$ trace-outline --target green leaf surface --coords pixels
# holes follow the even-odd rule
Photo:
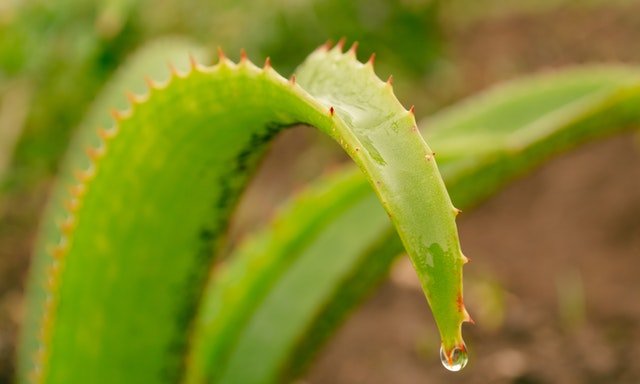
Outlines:
[[[22,381],[26,380],[27,375],[32,369],[34,350],[38,349],[40,344],[38,332],[44,308],[42,304],[47,294],[47,289],[43,284],[42,279],[50,265],[50,247],[59,237],[61,220],[67,216],[67,204],[70,192],[68,187],[77,184],[76,178],[80,170],[88,167],[91,163],[85,152],[86,147],[101,145],[102,140],[98,133],[97,127],[109,127],[114,124],[112,113],[116,108],[126,109],[129,105],[127,93],[131,92],[144,93],[147,89],[144,76],[166,82],[171,74],[167,64],[171,63],[182,70],[188,70],[190,66],[188,58],[190,53],[207,63],[208,54],[200,47],[187,40],[178,38],[164,38],[147,44],[128,60],[106,85],[104,90],[94,102],[93,107],[84,119],[84,123],[79,127],[57,181],[57,187],[53,191],[46,209],[45,218],[42,222],[35,256],[31,262],[28,309],[24,324],[18,363]],[[74,193],[78,192],[77,186],[72,188]]]
[[[316,308],[327,296],[347,294],[335,291],[351,273],[353,259],[341,255],[369,254],[379,239],[388,237],[389,221],[378,201],[357,172],[337,175],[300,194],[271,226],[272,230],[258,235],[231,258],[228,267],[222,267],[210,281],[211,285],[194,333],[187,382],[277,382],[277,368],[292,340],[298,339],[308,323],[318,318]],[[306,284],[310,279],[324,284]],[[256,363],[250,367],[243,366],[249,361]],[[282,326],[274,327],[273,320]],[[372,271],[372,264],[365,269]]]
[[[376,78],[371,65],[357,62],[354,51],[342,53],[340,45],[333,49],[321,48],[312,54],[298,73],[298,82],[283,79],[268,65],[260,69],[244,58],[236,65],[223,57],[213,68],[194,64],[188,74],[176,72],[166,84],[152,86],[146,95],[133,98],[130,110],[115,114],[116,124],[111,129],[100,131],[101,143],[87,150],[88,166],[80,171],[66,201],[66,213],[60,217],[57,231],[44,230],[32,278],[30,305],[33,310],[25,332],[21,378],[43,383],[176,382],[183,374],[187,336],[209,267],[221,243],[232,210],[271,137],[286,127],[301,123],[314,126],[336,140],[363,171],[395,225],[419,273],[448,349],[465,348],[459,333],[464,311],[455,302],[461,295],[461,269],[462,263],[452,205],[429,149],[418,132],[413,113],[404,109],[393,94],[390,86]]]
[[[394,256],[403,251],[400,241],[364,186],[366,182],[357,172],[346,170],[331,180],[323,180],[307,194],[292,201],[271,226],[249,239],[219,271],[206,291],[203,308],[194,332],[190,363],[192,382],[202,382],[202,376],[215,383],[269,383],[286,382],[298,376],[308,364],[322,342],[328,338],[344,318],[385,275]],[[636,68],[594,67],[566,70],[538,75],[496,87],[425,120],[420,124],[436,151],[444,177],[454,201],[463,208],[472,207],[509,181],[547,160],[552,156],[592,139],[637,127],[640,123],[640,78]],[[330,253],[332,245],[330,239],[349,241],[351,245]],[[281,228],[296,228],[297,233],[289,232],[287,238],[280,235]],[[360,209],[367,212],[360,221],[352,214]],[[378,235],[373,240],[365,235],[374,228]],[[332,271],[330,277],[318,272],[321,262],[323,271]],[[241,297],[232,292],[253,292]],[[330,201],[331,208],[319,204]],[[236,309],[241,306],[246,309],[243,313]],[[296,248],[288,247],[295,240]],[[325,256],[319,261],[318,253]]]

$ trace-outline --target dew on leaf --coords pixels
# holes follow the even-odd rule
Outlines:
[[[468,361],[468,354],[465,348],[455,347],[452,349],[448,357],[444,347],[445,346],[441,346],[440,351],[440,358],[443,365],[446,369],[453,372],[457,372],[463,369],[466,365]]]

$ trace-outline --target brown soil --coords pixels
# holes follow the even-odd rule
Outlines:
[[[424,299],[403,262],[394,268],[393,277],[348,322],[324,351],[303,382],[316,383],[416,383],[420,382],[511,383],[640,383],[640,303],[640,262],[636,259],[640,254],[640,157],[636,139],[626,136],[588,146],[567,155],[513,185],[482,206],[461,216],[461,236],[465,253],[474,260],[465,270],[466,302],[478,325],[464,327],[472,359],[462,374],[447,373],[440,365],[437,354],[437,335]],[[450,30],[452,64],[458,69],[458,95],[470,94],[493,83],[544,68],[585,62],[640,62],[640,17],[640,4],[606,11],[565,9],[534,16],[519,15],[479,22],[462,30]],[[38,217],[48,188],[44,184],[31,193],[2,206],[0,232],[0,384],[8,383],[12,374],[12,358],[21,311],[22,286]],[[286,189],[319,172],[314,162],[300,165],[287,180],[274,184],[271,178],[301,159],[294,154],[318,141],[313,134],[293,132],[279,141],[257,183],[263,184],[262,194],[247,199],[266,209],[260,215],[267,215]],[[320,145],[317,156],[334,160],[333,150]],[[239,227],[253,220],[241,215]]]

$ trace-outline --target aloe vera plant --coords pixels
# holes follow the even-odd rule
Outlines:
[[[259,69],[244,57],[236,65],[220,54],[220,62],[212,68],[200,67],[194,60],[190,74],[183,75],[175,71],[172,80],[163,86],[150,83],[149,95],[131,97],[131,111],[115,113],[116,126],[99,132],[103,142],[87,150],[89,165],[79,172],[66,203],[66,212],[57,229],[45,241],[54,243],[37,255],[44,263],[39,270],[45,291],[32,294],[32,320],[25,337],[25,355],[33,356],[30,370],[34,382],[122,382],[148,382],[179,377],[185,343],[185,330],[194,311],[207,270],[224,233],[229,214],[267,142],[277,132],[296,123],[312,124],[336,140],[363,170],[394,223],[418,271],[442,334],[444,350],[450,360],[467,359],[459,324],[468,318],[462,302],[461,269],[465,257],[461,255],[454,219],[456,213],[437,170],[433,154],[419,134],[412,110],[405,110],[395,98],[388,83],[380,81],[373,72],[372,61],[364,65],[355,59],[355,47],[344,54],[340,43],[333,50],[324,47],[312,54],[291,81],[280,77],[268,64]],[[158,319],[166,319],[152,327],[145,326]],[[135,342],[123,343],[135,336]]]
[[[358,63],[353,49],[344,54],[340,45],[332,49],[324,47],[312,54],[289,81],[281,77],[268,64],[258,69],[244,57],[236,65],[222,56],[215,67],[202,67],[193,60],[189,74],[176,71],[166,85],[150,82],[148,95],[131,97],[131,110],[115,114],[115,127],[100,131],[100,144],[90,147],[85,160],[72,151],[69,168],[81,169],[67,196],[65,209],[51,208],[49,223],[59,220],[56,226],[45,223],[32,274],[29,313],[21,353],[21,379],[39,382],[280,382],[298,374],[320,344],[341,319],[384,274],[392,258],[405,248],[411,257],[441,333],[443,362],[451,369],[461,369],[466,362],[466,348],[460,335],[461,322],[470,320],[462,300],[462,257],[454,221],[456,213],[438,172],[433,151],[422,140],[412,112],[399,105],[389,85],[374,75],[372,62]],[[424,134],[429,137],[452,196],[464,208],[472,205],[518,173],[537,164],[554,153],[599,134],[625,128],[638,121],[638,87],[635,70],[605,68],[581,71],[562,78],[521,84],[429,120]],[[319,184],[293,201],[274,224],[245,243],[213,275],[203,293],[204,281],[222,241],[229,215],[269,139],[280,130],[297,123],[311,124],[335,139],[355,161],[365,176],[349,170]]]
[[[395,256],[402,254],[402,246],[359,173],[354,170],[346,170],[328,179],[325,179],[290,204],[270,226],[244,243],[210,282],[192,339],[193,343],[188,374],[194,383],[203,377],[215,382],[284,382],[302,374],[318,347],[331,333],[345,316],[385,275]],[[560,153],[587,141],[636,127],[640,119],[640,113],[635,106],[640,102],[640,80],[636,68],[616,67],[584,67],[525,78],[491,90],[424,120],[419,124],[438,155],[440,168],[453,200],[463,209],[471,208],[512,179]],[[331,252],[334,241],[343,246],[336,257],[321,257],[326,252]],[[313,209],[328,201],[334,209]],[[293,249],[286,245],[305,242]]]

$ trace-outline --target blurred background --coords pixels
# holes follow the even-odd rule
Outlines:
[[[126,57],[146,43],[160,37],[184,37],[212,49],[221,45],[229,57],[236,60],[242,47],[257,64],[270,55],[274,68],[287,77],[317,45],[343,37],[360,43],[359,58],[363,61],[376,51],[376,71],[382,79],[393,73],[395,91],[404,106],[415,104],[419,118],[497,83],[531,73],[587,63],[640,63],[640,0],[521,0],[516,2],[460,0],[297,0],[219,1],[121,0],[94,2],[79,0],[0,0],[0,383],[12,382],[14,349],[21,320],[24,283],[39,218],[71,135],[106,82]],[[589,145],[556,160],[513,184],[475,210],[466,212],[460,217],[462,248],[474,261],[465,268],[466,303],[477,324],[464,329],[471,354],[469,366],[461,373],[445,372],[437,356],[438,335],[422,293],[407,260],[398,260],[388,279],[348,321],[321,354],[301,383],[640,383],[640,210],[640,160],[638,136],[628,135]],[[232,237],[237,238],[263,224],[285,198],[311,179],[347,161],[337,146],[311,129],[297,128],[280,135],[243,201],[234,222]]]

